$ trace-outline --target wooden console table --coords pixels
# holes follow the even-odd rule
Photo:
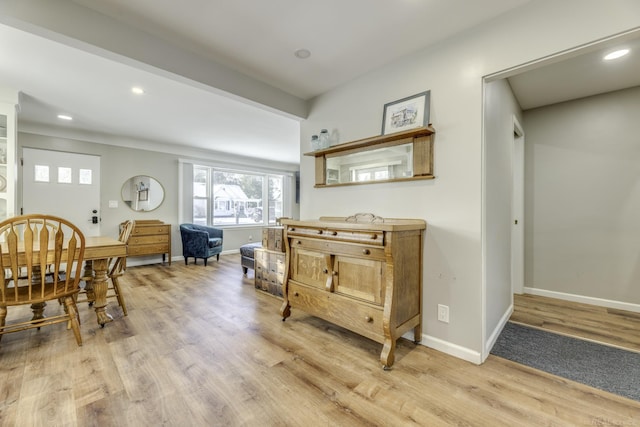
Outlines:
[[[128,242],[128,257],[135,256],[162,255],[162,261],[165,262],[165,255],[168,255],[168,262],[171,266],[171,224],[166,224],[159,220],[136,220],[135,224]]]

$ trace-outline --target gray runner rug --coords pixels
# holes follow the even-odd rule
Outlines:
[[[633,352],[536,329],[508,322],[493,347],[491,354],[612,393],[640,401],[640,354]]]

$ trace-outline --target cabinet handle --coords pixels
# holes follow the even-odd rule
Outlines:
[[[331,234],[332,236],[336,236],[338,234],[337,231],[332,231]]]
[[[300,295],[299,294],[298,292],[294,292],[294,296],[296,297]]]
[[[318,234],[323,234],[323,230],[318,230]]]
[[[377,234],[372,234],[371,238],[372,240],[376,240],[377,238]]]
[[[365,320],[368,324],[369,323],[373,322],[373,318],[369,316],[365,316]]]
[[[368,255],[370,254],[370,250],[368,249],[363,249],[363,251],[362,251],[364,255]]]
[[[296,243],[299,245],[303,244],[302,243],[299,239]]]
[[[291,227],[287,230],[290,231],[295,231],[295,228],[293,227]]]
[[[328,270],[326,267],[324,270],[323,268],[323,273],[326,274],[328,274]]]

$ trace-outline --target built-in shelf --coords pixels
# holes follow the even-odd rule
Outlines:
[[[382,135],[331,146],[327,148],[304,154],[315,157],[315,187],[330,187],[348,185],[357,185],[375,183],[433,179],[433,138],[435,131],[432,126],[427,126],[387,135]]]

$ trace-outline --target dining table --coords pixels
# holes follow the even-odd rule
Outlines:
[[[91,305],[94,307],[98,324],[103,327],[109,322],[113,321],[113,317],[107,312],[108,268],[109,259],[127,255],[127,244],[114,238],[106,236],[91,236],[85,238],[84,264],[82,274],[82,278],[85,282],[85,289],[87,293],[87,298]],[[33,319],[44,317],[45,302],[32,304],[31,308],[34,314]],[[9,265],[8,251],[4,249],[4,243],[0,243],[3,247],[1,253],[3,265]],[[19,243],[19,252],[24,252],[24,247]]]
[[[108,323],[113,321],[113,317],[107,312],[108,266],[108,259],[127,255],[127,245],[115,238],[106,236],[91,236],[85,238],[84,266],[83,277],[90,277],[92,280],[87,280],[85,289],[89,300],[93,302],[98,324],[103,327]]]

